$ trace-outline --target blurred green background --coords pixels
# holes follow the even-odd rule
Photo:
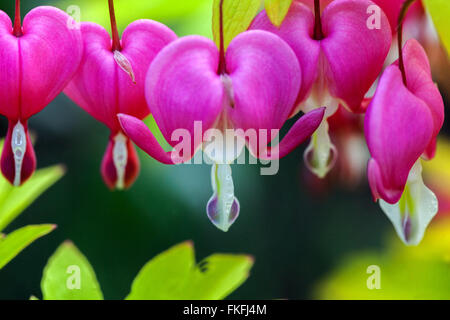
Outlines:
[[[0,299],[27,299],[32,294],[40,296],[40,281],[44,264],[62,241],[70,238],[92,263],[106,299],[121,299],[129,293],[131,282],[139,270],[150,258],[176,244],[189,239],[194,241],[198,260],[214,252],[252,254],[255,258],[255,265],[247,282],[228,298],[237,299],[273,299],[282,298],[297,299],[314,298],[316,285],[348,255],[361,250],[383,251],[386,235],[393,235],[393,228],[378,206],[373,202],[366,181],[350,190],[337,184],[321,192],[312,192],[311,180],[305,178],[301,147],[280,162],[280,173],[275,176],[260,176],[258,166],[232,166],[236,193],[241,203],[241,216],[227,234],[216,229],[206,217],[205,206],[212,193],[209,166],[183,166],[171,167],[160,164],[141,152],[142,171],[138,180],[131,190],[124,192],[110,192],[104,185],[99,172],[99,167],[108,139],[108,130],[62,94],[42,112],[30,120],[30,127],[37,134],[36,150],[39,168],[62,162],[68,169],[66,176],[39,199],[18,219],[5,232],[26,224],[55,223],[59,226],[53,233],[37,241],[16,258],[0,272]],[[116,0],[116,12],[121,31],[132,20],[143,18],[155,19],[168,25],[180,36],[194,33],[211,36],[211,0],[172,1],[162,0],[138,1]],[[81,9],[81,19],[102,23],[109,31],[107,1],[38,1],[22,0],[22,16],[35,6],[52,4],[64,10],[70,5],[78,5]],[[0,9],[13,16],[14,1],[0,0]],[[7,120],[0,118],[0,134],[5,135]],[[367,266],[361,266],[360,272],[365,275]]]

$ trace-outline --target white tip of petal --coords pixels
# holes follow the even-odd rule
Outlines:
[[[19,121],[13,129],[12,133],[11,146],[14,157],[15,165],[15,171],[14,186],[21,186],[21,179],[22,165],[24,157],[26,151],[27,143],[26,135],[24,126]]]
[[[124,189],[125,185],[125,175],[128,157],[127,139],[121,132],[114,137],[113,157],[113,161],[116,169],[117,175],[117,180],[116,187],[120,190]]]
[[[424,185],[421,173],[422,169],[420,159],[414,166],[409,174],[408,181],[401,199],[398,203],[392,205],[380,199],[380,205],[382,209],[394,226],[397,233],[400,238],[406,245],[413,246],[417,245],[422,241],[427,227],[438,211],[438,200],[432,191]]]
[[[228,165],[214,164],[212,168],[212,182],[214,193],[207,205],[207,215],[213,224],[222,231],[227,232],[233,223],[235,222],[239,215],[240,207],[238,200],[234,197],[234,187],[231,172],[231,167]]]
[[[325,177],[334,166],[337,160],[338,152],[335,146],[331,141],[328,130],[329,128],[327,120],[325,118],[317,130],[312,136],[311,141],[304,154],[304,158],[305,164],[309,170],[321,179]]]

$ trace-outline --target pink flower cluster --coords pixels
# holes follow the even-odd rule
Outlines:
[[[132,142],[163,164],[176,164],[190,160],[198,150],[208,145],[208,137],[191,140],[189,152],[176,155],[163,149],[142,120],[151,113],[167,142],[175,149],[178,142],[172,138],[177,130],[184,129],[194,137],[195,122],[201,122],[204,129],[216,129],[224,133],[229,129],[242,130],[280,130],[289,118],[304,113],[280,142],[278,152],[272,152],[269,145],[274,137],[263,143],[238,136],[256,158],[275,160],[283,157],[311,136],[311,142],[305,153],[305,161],[317,176],[324,177],[332,167],[338,151],[328,136],[328,119],[341,107],[352,113],[365,114],[364,132],[371,157],[368,166],[368,176],[374,199],[381,199],[381,206],[393,223],[400,237],[408,244],[418,244],[433,212],[422,209],[434,199],[420,183],[420,158],[429,160],[434,156],[437,136],[443,124],[444,116],[443,99],[432,80],[428,59],[421,45],[410,39],[400,51],[400,59],[383,70],[397,22],[408,10],[402,1],[360,0],[295,0],[280,27],[273,26],[264,10],[254,19],[248,30],[238,35],[225,48],[222,29],[219,48],[211,40],[198,36],[177,37],[168,27],[151,20],[137,20],[124,29],[121,40],[116,26],[113,3],[109,0],[112,38],[102,26],[84,21],[79,29],[70,28],[69,15],[53,7],[39,7],[31,11],[21,24],[18,0],[14,25],[6,14],[0,10],[0,113],[9,118],[9,127],[1,160],[1,171],[13,185],[21,185],[31,176],[36,166],[36,158],[29,138],[27,120],[47,105],[62,91],[97,120],[105,124],[112,132],[101,167],[102,178],[110,188],[129,188],[139,173],[139,161]],[[239,213],[239,203],[235,197],[229,165],[235,158],[223,162],[215,160],[212,175],[214,193],[207,207],[208,216],[217,227],[225,231],[233,224]],[[374,8],[376,22],[369,26],[370,8]],[[369,98],[368,92],[379,77],[374,96]]]

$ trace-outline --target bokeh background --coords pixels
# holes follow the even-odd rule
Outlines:
[[[103,183],[98,169],[108,140],[108,130],[62,94],[42,112],[31,119],[30,126],[37,136],[36,149],[39,168],[62,162],[68,169],[64,178],[42,196],[5,231],[8,232],[26,224],[53,223],[58,225],[57,230],[33,244],[4,268],[0,273],[0,299],[28,299],[31,293],[40,297],[40,278],[48,258],[62,241],[70,238],[87,257],[95,269],[106,299],[122,299],[129,293],[131,282],[143,265],[155,255],[182,241],[190,239],[194,241],[197,260],[216,252],[252,254],[255,258],[255,263],[248,281],[228,298],[237,299],[299,299],[327,297],[327,293],[317,289],[349,256],[369,250],[381,254],[387,250],[386,240],[396,243],[393,227],[372,198],[365,178],[353,180],[342,177],[343,169],[338,166],[331,178],[324,182],[318,182],[306,172],[303,162],[304,145],[281,161],[279,174],[275,176],[260,176],[258,166],[232,166],[236,194],[241,204],[241,216],[227,234],[217,230],[206,217],[205,206],[212,193],[209,166],[183,166],[171,167],[160,164],[141,152],[142,171],[133,188],[125,192],[110,192]],[[116,13],[121,32],[127,24],[136,19],[147,18],[164,22],[180,36],[194,33],[211,37],[211,0],[190,0],[178,1],[158,0],[144,1],[116,0]],[[22,16],[32,8],[39,5],[54,5],[64,10],[70,5],[78,5],[81,9],[81,19],[101,23],[109,30],[107,0],[56,1],[44,0],[22,0]],[[432,57],[432,64],[438,67],[436,76],[448,106],[448,63],[436,43],[436,57]],[[366,277],[367,264],[377,264],[376,258],[363,261],[354,270],[355,274]],[[13,16],[14,0],[0,0],[0,9]],[[0,118],[0,136],[6,133],[7,120]],[[450,133],[447,122],[443,135]]]

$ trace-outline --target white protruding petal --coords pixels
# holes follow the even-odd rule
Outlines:
[[[321,124],[312,137],[309,145],[305,151],[304,156],[305,165],[309,168],[308,169],[320,178],[324,178],[328,173],[334,166],[337,158],[337,149],[331,141],[329,134],[329,127],[327,119],[324,119]]]
[[[117,181],[116,185],[117,189],[122,190],[125,186],[125,173],[127,164],[128,154],[127,143],[127,139],[121,132],[114,137],[113,158],[114,164],[116,169],[117,177]]]
[[[11,145],[12,151],[14,155],[15,167],[15,173],[14,186],[20,186],[21,182],[21,177],[22,165],[24,157],[26,151],[27,143],[26,135],[24,126],[19,122],[14,126],[12,134]]]
[[[325,177],[334,166],[337,159],[337,149],[331,141],[329,134],[328,118],[335,114],[339,106],[339,100],[331,96],[325,84],[323,83],[319,83],[314,86],[310,95],[306,102],[302,105],[302,110],[306,113],[321,107],[326,107],[325,115],[320,126],[313,135],[310,143],[304,154],[304,160],[308,169],[321,179]]]
[[[239,215],[239,203],[234,194],[234,186],[232,178],[232,173],[230,165],[226,164],[214,164],[211,171],[212,185],[214,193],[207,205],[207,213],[209,218],[214,225],[222,231],[227,232]]]
[[[382,209],[394,226],[397,233],[401,240],[407,245],[417,245],[421,242],[427,227],[438,211],[438,200],[432,191],[423,184],[422,173],[422,167],[419,159],[410,172],[404,192],[399,202],[392,205],[380,199],[380,205]]]

